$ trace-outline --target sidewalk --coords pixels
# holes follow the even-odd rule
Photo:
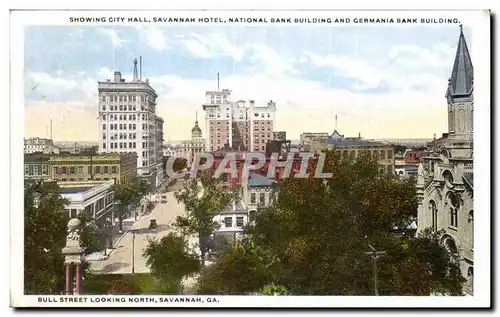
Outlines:
[[[138,214],[137,217],[137,221],[135,219],[135,215],[125,219],[123,219],[122,224],[122,233],[119,233],[117,228],[114,230],[112,239],[113,243],[113,249],[106,248],[106,252],[102,251],[96,252],[89,254],[85,257],[87,261],[102,261],[106,260],[117,247],[121,241],[134,225],[136,222],[140,220],[142,216],[148,213],[145,208],[143,209],[141,204],[137,209]],[[145,200],[143,203],[144,204],[148,203]],[[144,210],[144,212],[140,211]]]

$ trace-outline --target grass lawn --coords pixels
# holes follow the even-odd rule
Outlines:
[[[101,274],[88,277],[82,282],[82,294],[94,295],[115,294],[128,294],[132,295],[143,294],[178,294],[178,283],[170,283],[170,285],[156,281],[150,274]]]

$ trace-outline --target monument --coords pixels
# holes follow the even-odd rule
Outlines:
[[[65,262],[66,272],[65,277],[66,295],[74,294],[72,295],[78,295],[80,291],[81,273],[81,269],[82,257],[84,249],[81,247],[80,234],[81,223],[79,219],[75,218],[69,220],[67,227],[68,227],[68,234],[66,238],[66,246],[62,250],[62,252],[65,256]],[[74,290],[72,293],[72,269],[73,265],[75,268],[75,285]]]

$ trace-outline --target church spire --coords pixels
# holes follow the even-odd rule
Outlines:
[[[134,61],[133,77],[133,79],[134,82],[138,81],[139,76],[138,78],[137,62],[137,58],[135,58]]]
[[[454,97],[467,97],[471,95],[473,90],[473,68],[471,59],[466,42],[463,32],[463,28],[460,24],[460,34],[456,53],[451,76],[449,79],[449,83],[448,87],[447,96]]]

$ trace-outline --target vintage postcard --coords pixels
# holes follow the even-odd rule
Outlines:
[[[11,11],[11,120],[12,124],[11,307],[490,307],[490,15],[489,11],[112,11]]]

